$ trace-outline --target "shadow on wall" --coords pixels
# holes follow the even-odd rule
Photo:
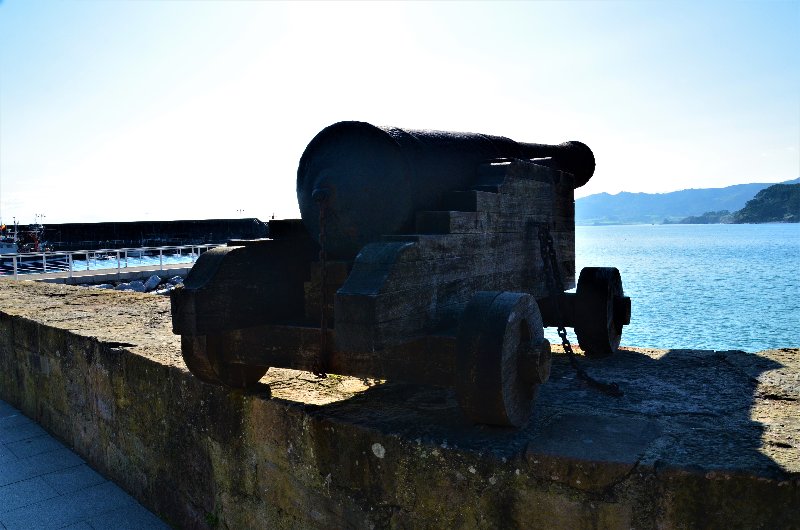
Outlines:
[[[658,358],[623,348],[614,356],[601,360],[579,359],[596,379],[618,382],[625,393],[621,398],[610,397],[588,388],[577,379],[564,356],[556,356],[550,380],[540,388],[532,421],[524,429],[509,429],[469,424],[460,411],[453,390],[390,383],[375,386],[349,399],[322,406],[312,413],[322,419],[355,424],[406,439],[469,450],[494,453],[499,458],[513,458],[526,450],[565,455],[580,459],[605,461],[623,460],[656,467],[673,467],[699,471],[726,470],[779,480],[787,476],[783,467],[761,451],[765,426],[751,418],[758,375],[784,366],[767,358],[739,351],[720,352],[689,350],[669,350]]]

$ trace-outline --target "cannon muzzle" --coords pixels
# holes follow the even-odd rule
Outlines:
[[[379,127],[363,122],[347,121],[330,125],[315,136],[304,151],[299,164],[297,178],[297,193],[301,216],[312,237],[318,239],[320,232],[320,208],[325,210],[325,248],[330,258],[351,260],[363,246],[385,234],[401,233],[411,229],[415,212],[434,208],[445,192],[466,189],[474,184],[480,164],[499,158],[531,159],[550,157],[559,168],[574,175],[574,187],[582,186],[591,178],[595,167],[593,154],[587,146],[579,142],[568,142],[557,145],[519,143],[504,137],[479,134],[422,130],[407,130],[391,127]]]

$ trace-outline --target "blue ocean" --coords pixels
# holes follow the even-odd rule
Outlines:
[[[766,224],[748,225],[717,224],[713,225],[625,225],[576,227],[576,269],[588,266],[614,266],[620,270],[625,294],[633,299],[631,324],[623,329],[622,345],[659,348],[735,349],[753,352],[771,348],[800,347],[800,224]],[[197,257],[188,251],[174,251],[160,255],[129,256],[120,262],[121,267],[175,263],[190,263]],[[74,259],[74,270],[117,268],[116,256],[110,254],[85,261]],[[41,259],[35,257],[19,265],[20,273],[41,272]],[[561,343],[554,328],[547,328],[546,336],[552,343]],[[11,274],[11,264],[2,262],[0,274]],[[577,342],[574,333],[569,329],[570,341]],[[54,263],[49,270],[60,269]]]
[[[747,225],[716,224],[712,225],[656,225],[576,226],[576,265],[578,272],[584,266],[615,266],[620,270],[625,294],[632,298],[632,320],[623,332],[622,345],[659,348],[734,349],[752,352],[773,348],[800,346],[800,224],[769,224]],[[547,329],[547,337],[552,342],[560,342],[553,329]],[[570,340],[577,340],[570,329]]]

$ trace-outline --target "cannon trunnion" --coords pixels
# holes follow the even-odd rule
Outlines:
[[[539,385],[548,379],[551,359],[550,346],[542,331],[545,325],[570,325],[576,329],[582,349],[594,357],[609,355],[617,349],[622,329],[630,320],[630,299],[624,296],[618,270],[609,268],[583,269],[575,294],[553,291],[544,262],[540,235],[548,235],[557,260],[557,283],[566,291],[574,287],[574,174],[557,168],[586,169],[586,148],[535,146],[486,136],[413,131],[394,145],[389,141],[411,132],[346,121],[323,130],[308,146],[298,169],[298,194],[303,220],[269,221],[270,239],[229,242],[229,246],[202,254],[181,289],[172,292],[173,331],[182,336],[182,353],[190,370],[204,381],[239,388],[255,385],[271,366],[455,388],[461,408],[472,422],[521,427],[529,419]],[[349,211],[350,205],[379,198],[348,187],[346,172],[362,173],[354,181],[362,183],[379,178],[381,167],[401,179],[418,174],[429,180],[431,167],[459,171],[428,188],[422,199],[413,183],[411,196],[401,189],[393,195],[412,214],[389,212],[391,231],[373,232]],[[556,157],[532,161],[520,157],[545,156],[548,151]],[[501,151],[517,149],[512,159]],[[500,160],[493,145],[501,144]],[[377,212],[382,204],[370,205]]]

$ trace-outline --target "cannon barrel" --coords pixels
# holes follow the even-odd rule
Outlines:
[[[594,155],[587,146],[579,142],[567,142],[557,145],[519,143],[504,137],[479,134],[380,127],[363,122],[346,121],[334,124],[322,130],[309,143],[300,160],[297,177],[297,193],[301,216],[312,237],[318,239],[320,232],[320,200],[325,203],[325,249],[331,258],[352,259],[363,246],[385,234],[400,233],[411,229],[415,212],[434,208],[445,192],[469,188],[476,181],[478,165],[493,159],[502,158],[526,159],[551,157],[559,168],[573,174],[575,187],[583,186],[591,177],[595,167]]]

